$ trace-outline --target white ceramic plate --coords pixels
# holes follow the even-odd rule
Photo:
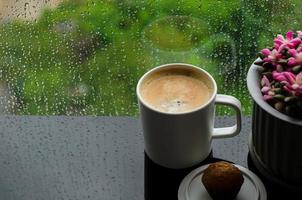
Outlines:
[[[204,171],[209,165],[204,165],[194,170],[184,178],[180,185],[178,192],[178,200],[212,200],[201,181]],[[244,178],[244,182],[235,200],[267,200],[267,195],[266,190],[263,184],[259,178],[255,174],[249,170],[239,165],[235,165],[242,173]]]

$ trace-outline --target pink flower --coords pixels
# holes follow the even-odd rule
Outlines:
[[[277,81],[285,84],[285,86],[283,88],[290,93],[295,96],[301,95],[302,93],[302,72],[301,72],[297,75],[294,74],[290,72],[282,72],[280,73],[276,71],[273,71],[272,76],[273,74],[273,79]]]
[[[275,49],[271,51],[272,50],[265,48],[267,49],[264,49],[260,52],[266,57],[262,60],[265,62],[267,62],[275,64],[282,56],[282,54],[276,50]]]
[[[286,38],[283,37],[283,35],[279,34],[277,36],[274,40],[274,48],[279,52],[286,48],[292,49],[296,47],[297,45],[301,44],[301,39],[299,37],[293,38],[293,33],[294,32],[290,31],[286,33]]]
[[[292,83],[295,79],[296,77],[293,73],[289,72],[281,72],[273,71],[272,74],[273,75],[273,79],[279,82],[285,82]]]
[[[292,116],[302,118],[302,48],[302,31],[297,31],[295,35],[292,31],[288,31],[285,36],[279,34],[274,40],[274,47],[261,50],[260,55],[261,60],[254,63],[263,67],[261,82],[261,91],[264,100],[268,102],[272,106],[279,111]]]
[[[261,81],[262,88],[261,91],[263,93],[263,97],[265,101],[267,101],[273,98],[272,96],[274,95],[274,92],[272,91],[271,84],[267,77],[264,75]]]
[[[294,49],[289,49],[288,52],[292,57],[291,56],[288,60],[288,63],[286,63],[290,66],[293,66],[302,64],[302,53],[301,48],[296,49],[298,50]]]

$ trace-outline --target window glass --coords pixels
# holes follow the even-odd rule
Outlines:
[[[278,33],[284,33],[288,30],[301,30],[302,19],[301,10],[302,2],[298,0],[277,0],[273,1],[265,0],[244,1],[238,0],[219,1],[205,0],[188,0],[184,1],[166,0],[159,1],[149,0],[109,0],[105,1],[93,0],[49,0],[45,1],[35,0],[0,0],[0,114],[39,115],[125,115],[133,116],[138,114],[135,86],[140,76],[150,69],[161,64],[173,62],[181,62],[190,63],[201,67],[212,73],[218,84],[219,92],[236,96],[242,101],[245,115],[251,113],[251,104],[246,85],[246,72],[260,49],[272,45],[272,39]],[[218,114],[228,114],[228,110],[221,108]]]

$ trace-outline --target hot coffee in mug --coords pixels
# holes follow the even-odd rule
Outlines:
[[[213,88],[197,73],[193,71],[189,71],[181,69],[177,69],[171,70],[168,69],[155,73],[146,79],[142,84],[140,92],[143,100],[149,105],[155,109],[162,112],[173,113],[179,113],[191,111],[205,104],[210,98],[213,92]]]
[[[204,160],[210,154],[211,148],[211,140],[214,138],[233,137],[239,133],[241,128],[241,106],[239,101],[235,98],[231,96],[217,94],[217,89],[216,82],[208,72],[198,67],[189,64],[177,63],[173,63],[160,66],[153,69],[146,73],[139,81],[137,85],[137,93],[143,130],[145,145],[145,151],[152,161],[164,167],[178,169],[190,167]],[[236,112],[237,122],[234,126],[221,128],[214,128],[215,110],[215,103],[231,106]]]

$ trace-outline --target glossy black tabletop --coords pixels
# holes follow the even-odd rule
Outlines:
[[[144,200],[144,164],[146,160],[144,156],[144,147],[143,136],[139,120],[137,118],[125,117],[71,117],[57,116],[47,117],[25,116],[0,116],[0,199],[7,200],[106,200]],[[251,117],[244,117],[242,130],[240,134],[233,138],[213,140],[213,159],[227,160],[246,167],[257,173],[248,157],[248,137],[250,132],[251,122]],[[216,127],[231,125],[234,121],[234,117],[216,117]],[[273,188],[263,179],[269,191],[269,199],[274,199],[278,189]]]
[[[0,199],[11,200],[100,200],[144,200],[144,152],[143,135],[138,118],[122,117],[65,117],[3,116],[0,119]],[[250,130],[250,117],[245,117],[243,123],[243,129],[238,136],[228,139],[218,139],[213,141],[213,155],[218,158],[228,160],[246,167],[248,151],[247,143]],[[216,122],[217,127],[231,125],[234,121],[234,117],[217,117]]]

